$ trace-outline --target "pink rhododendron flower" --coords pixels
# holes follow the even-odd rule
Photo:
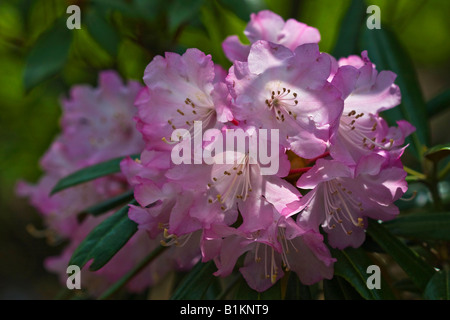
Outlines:
[[[301,199],[302,211],[298,218],[301,225],[317,229],[321,225],[328,234],[328,241],[334,247],[342,249],[348,246],[359,247],[365,239],[365,229],[367,225],[367,217],[378,220],[391,220],[399,213],[398,208],[393,204],[407,191],[407,185],[405,181],[406,173],[399,162],[394,163],[380,155],[373,154],[362,157],[355,167],[350,167],[344,163],[334,160],[319,159],[311,170],[301,176],[297,183],[298,187],[305,189],[313,189]]]
[[[255,14],[251,14],[249,22],[244,32],[251,44],[259,40],[263,40],[283,45],[293,51],[299,46],[306,43],[318,43],[320,40],[320,34],[318,30],[303,23],[297,21],[293,19],[289,19],[285,22],[283,18],[273,12],[267,10],[263,10]],[[250,51],[250,46],[241,44],[238,36],[234,35],[226,38],[222,45],[225,54],[231,62],[238,61],[246,61]]]
[[[138,108],[138,115],[136,119],[139,130],[142,134],[145,141],[153,148],[168,149],[167,143],[170,139],[173,131],[181,128],[186,129],[193,133],[194,121],[201,121],[204,129],[220,127],[222,123],[233,120],[229,107],[229,95],[225,83],[221,82],[224,76],[222,69],[214,65],[210,55],[206,55],[197,49],[189,49],[182,55],[167,52],[165,57],[156,56],[147,67],[144,74],[144,81],[147,86],[140,94],[136,101]]]
[[[114,71],[104,71],[99,76],[99,88],[94,88],[84,85],[72,87],[70,98],[63,98],[61,103],[63,108],[61,121],[62,131],[42,158],[40,164],[45,173],[36,186],[20,182],[17,190],[20,195],[30,197],[31,203],[45,216],[45,220],[51,229],[55,229],[60,236],[69,237],[76,225],[76,215],[89,206],[125,191],[128,185],[124,175],[113,175],[80,185],[50,196],[50,192],[59,180],[67,175],[87,166],[114,158],[139,152],[144,145],[139,133],[130,117],[135,113],[134,100],[141,87],[137,82],[131,81],[126,86]]]
[[[318,44],[307,44],[297,47],[294,52],[280,45],[276,45],[265,41],[257,41],[252,45],[247,62],[237,62],[231,67],[227,80],[233,100],[232,111],[238,121],[244,121],[259,128],[279,129],[282,144],[304,158],[314,158],[324,153],[328,145],[329,139],[335,129],[342,111],[343,105],[340,92],[327,82],[331,69],[331,61],[328,55],[319,53]]]
[[[328,249],[323,242],[323,238],[319,233],[300,227],[290,218],[283,217],[273,209],[272,223],[269,227],[250,233],[240,231],[242,230],[226,227],[214,228],[205,232],[202,247],[204,260],[208,260],[212,256],[219,270],[214,275],[225,276],[230,274],[240,256],[246,254],[243,266],[240,271],[251,288],[259,292],[265,291],[283,276],[283,268],[296,272],[303,284],[313,284],[325,278],[330,279],[333,274],[333,264],[335,260],[330,255]]]
[[[355,56],[343,58],[338,61],[339,68],[332,79],[332,84],[341,91],[344,102],[344,109],[335,138],[330,147],[330,151],[333,158],[349,163],[354,164],[363,156],[373,153],[390,153],[398,157],[403,153],[402,146],[407,136],[415,130],[406,120],[399,123],[399,128],[389,128],[385,120],[379,116],[380,112],[394,107],[400,103],[401,97],[399,87],[393,83],[397,75],[389,71],[378,72],[367,56],[368,52],[364,51],[361,57]]]

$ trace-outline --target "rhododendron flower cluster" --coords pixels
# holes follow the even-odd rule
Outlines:
[[[296,272],[303,283],[310,284],[333,277],[333,259],[320,232],[321,228],[328,234],[328,244],[335,248],[358,247],[363,243],[368,218],[390,220],[399,212],[394,203],[406,190],[405,173],[400,162],[405,138],[415,129],[404,120],[390,128],[380,115],[381,111],[394,107],[400,103],[400,90],[394,83],[395,75],[389,71],[377,71],[366,53],[338,60],[320,51],[317,42],[321,39],[318,30],[293,20],[284,21],[269,10],[252,15],[245,32],[252,45],[242,45],[235,36],[226,39],[222,47],[233,64],[226,76],[210,57],[196,49],[189,49],[182,55],[171,53],[156,57],[148,66],[144,74],[145,87],[137,100],[138,113],[136,121],[146,143],[141,160],[136,162],[129,158],[122,162],[122,171],[126,172],[140,206],[131,207],[129,216],[153,237],[162,231],[167,238],[162,244],[183,245],[192,241],[191,235],[201,233],[200,243],[203,261],[214,260],[218,270],[215,275],[226,276],[232,272],[240,256],[246,256],[240,270],[250,287],[262,292],[282,277],[284,268]],[[237,151],[223,140],[226,132],[240,130],[250,139],[260,129],[275,130],[279,133],[277,141],[267,141],[280,147],[278,173],[271,175],[262,175],[263,163],[259,157],[252,157],[248,149]],[[195,138],[205,132],[201,150],[186,149],[189,157],[201,153],[210,155],[218,143],[222,144],[214,157],[223,159],[224,152],[229,162],[216,161],[193,164],[174,164],[171,158],[177,145]],[[288,182],[291,166],[286,152],[314,162],[312,168],[303,168],[304,173],[295,185]],[[212,138],[208,134],[212,127],[223,133]],[[186,132],[173,139],[172,132],[184,128]],[[203,124],[202,130],[195,130],[194,121]],[[303,197],[299,189],[313,189]]]
[[[69,201],[62,196],[71,197],[70,204],[87,203],[126,188],[132,188],[138,205],[130,205],[129,218],[137,223],[140,232],[146,231],[152,247],[157,243],[170,248],[165,254],[183,258],[186,268],[198,260],[214,262],[217,268],[215,275],[224,277],[232,273],[236,265],[250,287],[260,292],[266,290],[282,277],[286,270],[294,271],[306,286],[333,277],[335,258],[331,255],[328,245],[334,248],[358,247],[364,242],[368,219],[389,220],[399,214],[395,203],[407,190],[401,157],[405,148],[405,138],[415,130],[407,121],[401,121],[391,128],[380,115],[382,111],[396,107],[402,98],[395,82],[396,75],[389,71],[379,71],[369,58],[370,52],[337,59],[319,50],[320,33],[317,29],[291,19],[287,21],[267,10],[252,15],[245,33],[251,45],[242,45],[235,35],[223,41],[223,48],[232,65],[227,71],[214,63],[211,56],[191,47],[182,54],[168,52],[153,59],[144,71],[144,86],[138,90],[137,84],[108,91],[109,87],[103,88],[113,98],[111,109],[130,106],[132,98],[137,109],[134,119],[140,138],[128,122],[133,118],[134,110],[127,109],[122,116],[101,108],[103,104],[92,91],[74,92],[73,101],[64,103],[69,112],[82,102],[90,110],[78,110],[77,116],[67,114],[63,123],[64,134],[50,150],[59,154],[44,157],[62,169],[53,174],[49,168],[47,174],[58,178],[74,169],[115,156],[141,153],[138,161],[128,156],[121,163],[121,174],[63,193],[54,209],[57,221],[67,221],[62,217],[69,208]],[[143,250],[135,235],[123,251],[130,252],[129,260]],[[311,165],[303,168],[294,168],[289,160],[293,157]],[[275,174],[265,174],[268,160],[277,162]],[[251,153],[255,146],[271,150],[270,154]],[[174,162],[174,156],[182,154],[182,158],[197,161]],[[230,132],[235,133],[235,144],[226,140]],[[80,162],[65,153],[81,155]],[[31,194],[41,193],[44,188],[40,185]],[[117,263],[113,260],[106,266],[112,268]],[[77,209],[70,209],[70,218]]]

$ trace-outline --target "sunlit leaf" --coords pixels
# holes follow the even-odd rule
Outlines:
[[[402,95],[402,101],[400,105],[392,109],[383,112],[383,115],[391,125],[395,125],[395,122],[403,119],[408,121],[415,126],[416,130],[408,139],[414,152],[417,157],[422,153],[422,145],[428,145],[430,140],[430,136],[426,106],[415,70],[414,65],[406,51],[401,45],[395,35],[385,27],[378,29],[369,29],[364,26],[361,36],[360,50],[367,50],[369,58],[374,62],[378,70],[389,70],[397,74],[395,82],[399,87]]]

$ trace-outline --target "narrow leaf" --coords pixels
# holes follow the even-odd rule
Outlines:
[[[69,175],[65,177],[58,181],[58,182],[52,190],[50,194],[54,194],[67,188],[89,181],[108,175],[120,172],[120,162],[126,157],[120,157],[100,163],[84,168]],[[132,155],[131,158],[136,160],[139,156],[137,155]]]
[[[213,274],[216,270],[215,264],[211,261],[204,263],[200,261],[186,276],[179,285],[176,290],[172,295],[171,300],[195,300],[204,299],[208,291],[208,289],[213,283],[216,278]]]
[[[420,290],[424,290],[427,283],[434,273],[434,269],[423,260],[422,260],[418,254],[413,251],[397,238],[393,235],[382,225],[376,221],[371,220],[368,227],[367,232],[380,246],[388,254],[392,256],[392,257],[406,273]]]
[[[352,0],[348,9],[342,20],[339,33],[337,39],[336,43],[332,52],[333,56],[337,59],[348,56],[354,54],[359,54],[358,45],[359,35],[362,25],[365,20],[367,7],[364,1],[358,0]]]
[[[309,286],[302,284],[299,279],[297,275],[293,272],[289,272],[285,277],[288,276],[286,292],[284,299],[287,300],[312,300],[312,294]]]
[[[359,300],[364,299],[358,293],[346,280],[339,276],[335,276],[330,280],[324,280],[323,283],[324,296],[325,300]]]
[[[394,299],[394,296],[390,288],[381,276],[381,285],[380,289],[369,289],[367,282],[368,279],[371,274],[367,274],[367,267],[373,264],[373,262],[367,255],[362,248],[348,248],[344,250],[338,250],[332,249],[332,255],[338,260],[335,264],[335,274],[343,278],[352,285],[363,298],[369,300],[383,300]]]
[[[395,122],[403,119],[408,121],[416,127],[416,131],[408,139],[414,152],[417,157],[422,153],[422,145],[429,145],[430,137],[426,105],[422,94],[420,85],[412,62],[406,51],[400,44],[394,33],[390,31],[384,26],[380,29],[369,29],[364,26],[361,37],[361,44],[360,50],[367,50],[369,57],[375,64],[378,70],[390,70],[397,74],[395,83],[399,86],[402,96],[402,101],[400,105],[392,109],[383,112],[383,115],[391,125],[395,125]]]
[[[24,74],[24,86],[26,91],[29,91],[43,81],[55,75],[62,70],[66,62],[72,41],[74,31],[67,28],[65,18],[61,18],[56,21],[53,26],[52,26],[40,36],[28,55],[26,62]]]
[[[450,90],[447,90],[438,95],[429,101],[427,103],[427,107],[428,115],[430,118],[439,114],[444,111],[448,108],[450,107]]]
[[[424,298],[430,300],[450,300],[450,271],[446,270],[442,270],[434,274],[434,275],[430,280],[425,289]]]
[[[424,154],[425,157],[434,162],[438,162],[444,158],[450,155],[450,142],[446,144],[438,145],[431,148],[427,150]]]
[[[97,11],[91,11],[86,14],[86,25],[90,34],[101,47],[113,57],[117,56],[120,40],[120,38],[117,32],[112,25],[108,23],[104,16],[100,15]]]
[[[450,241],[450,213],[446,212],[442,213],[434,213],[424,212],[422,213],[415,213],[397,217],[396,219],[387,222],[383,224],[390,232],[398,236],[423,240],[439,240]]]
[[[98,270],[104,266],[128,241],[137,231],[137,224],[128,218],[128,205],[126,205],[101,223],[93,230],[89,234],[78,247],[73,254],[69,263],[69,265],[76,265],[82,268],[86,263],[92,259],[94,260],[89,269],[92,271]],[[132,201],[131,204],[137,204],[136,201]]]
[[[258,292],[250,288],[243,277],[241,277],[237,286],[233,299],[238,300],[257,300],[259,295]]]
[[[134,17],[138,16],[140,12],[136,11],[131,4],[131,3],[125,1],[119,0],[91,0],[94,4],[104,8],[115,10],[119,11],[122,14],[127,16]]]
[[[261,300],[281,300],[282,296],[282,290],[281,281],[277,281],[277,282],[270,287],[270,288],[265,291],[258,294],[258,299]]]
[[[241,0],[218,0],[219,4],[228,9],[233,11],[238,17],[245,21],[248,21],[252,13],[255,13],[261,10],[266,9],[263,1]]]
[[[155,249],[128,272],[121,278],[105,291],[98,299],[100,300],[104,300],[109,298],[123,287],[146,267],[168,248],[168,247],[159,246]]]
[[[114,209],[120,205],[130,202],[134,197],[134,191],[130,190],[112,198],[110,198],[100,203],[94,205],[84,210],[81,214],[86,213],[94,216],[98,216],[111,210]]]

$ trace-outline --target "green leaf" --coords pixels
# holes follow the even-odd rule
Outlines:
[[[39,37],[30,52],[27,58],[24,73],[24,87],[27,92],[43,81],[55,75],[62,70],[66,62],[72,41],[74,30],[69,30],[66,25],[66,19],[64,17],[59,19],[46,31]]]
[[[324,280],[323,283],[324,296],[325,300],[359,300],[363,299],[361,296],[346,280],[339,276],[335,276],[330,280]]]
[[[444,158],[450,155],[450,143],[446,143],[448,144],[443,144],[435,146],[427,150],[424,154],[425,157],[434,162],[438,162]]]
[[[435,273],[426,286],[424,294],[424,298],[430,300],[450,300],[450,271],[446,270],[440,270],[439,272]]]
[[[428,115],[430,118],[439,114],[444,111],[448,108],[450,107],[450,90],[447,90],[438,95],[429,101],[427,103],[427,107]]]
[[[68,265],[76,265],[82,268],[86,263],[92,259],[94,260],[89,269],[92,271],[98,270],[104,266],[128,241],[137,231],[137,224],[128,218],[128,205],[126,205],[101,223],[93,230],[89,234],[77,248],[74,252]],[[133,201],[129,204],[137,204],[137,201]]]
[[[258,299],[261,300],[281,300],[282,296],[282,291],[281,280],[279,280],[268,289],[265,291],[258,294]]]
[[[383,225],[392,233],[398,236],[423,240],[439,240],[450,241],[450,213],[446,212],[438,213],[420,212],[422,213],[414,213],[400,216],[393,220],[384,223]]]
[[[85,22],[89,32],[95,41],[107,52],[113,57],[117,56],[119,46],[120,42],[120,38],[117,32],[112,25],[108,23],[104,16],[100,15],[96,10],[87,13]]]
[[[109,298],[113,295],[123,287],[153,261],[169,247],[159,246],[155,249],[142,260],[110,287],[97,299],[104,300]]]
[[[374,220],[370,220],[367,232],[380,246],[388,254],[392,256],[392,257],[411,279],[419,289],[424,290],[427,283],[434,273],[434,269],[423,260],[421,258],[418,254],[413,251],[391,233],[381,224]]]
[[[115,10],[119,11],[120,13],[131,17],[135,17],[139,15],[140,12],[136,11],[129,2],[120,0],[92,0],[93,4],[94,4],[102,8],[108,9]]]
[[[251,14],[266,9],[263,1],[241,0],[218,0],[219,4],[234,12],[238,17],[245,21],[249,21]]]
[[[189,1],[181,0],[173,0],[173,2],[168,9],[169,32],[173,32],[183,23],[188,21],[194,16],[198,16],[200,12],[200,9],[204,1],[205,0],[193,0]]]
[[[233,299],[238,300],[257,300],[258,298],[258,292],[250,288],[247,283],[243,277],[242,276],[239,280]]]
[[[94,205],[84,210],[81,214],[86,213],[94,216],[98,216],[111,210],[122,204],[130,202],[134,197],[134,191],[130,190],[114,197],[108,199],[100,203]]]
[[[289,278],[287,280],[287,284],[286,293],[284,299],[287,300],[312,300],[312,294],[309,286],[302,284],[300,280],[295,272],[290,272],[284,275]]]
[[[344,250],[331,249],[332,254],[337,260],[334,267],[335,269],[335,274],[343,278],[352,285],[363,298],[369,300],[383,300],[394,299],[394,295],[385,280],[381,277],[381,289],[369,289],[367,285],[367,279],[371,275],[367,273],[367,267],[373,265],[373,261],[369,258],[362,248],[348,248]]]
[[[332,52],[333,56],[338,59],[341,57],[346,57],[353,54],[359,54],[358,45],[359,36],[362,25],[367,15],[366,10],[367,7],[364,1],[358,0],[352,0],[352,1],[347,11],[342,20],[338,37],[336,43]]]
[[[67,188],[89,181],[108,175],[120,172],[120,162],[126,157],[121,157],[113,159],[107,161],[90,166],[77,171],[65,177],[58,181],[58,182],[52,190],[50,194],[54,194]],[[136,159],[140,157],[137,155],[132,155],[131,158]]]
[[[166,10],[167,10],[167,1],[165,0],[154,0],[150,1],[146,0],[134,0],[133,3],[134,9],[145,19],[149,21],[154,21],[159,16],[164,15]]]
[[[214,280],[218,278],[212,274],[217,270],[212,260],[206,263],[200,261],[185,277],[178,286],[176,290],[170,299],[173,300],[197,300],[204,299],[207,295],[209,287],[213,284]]]
[[[395,83],[399,86],[402,96],[402,101],[400,105],[382,113],[389,124],[394,125],[396,121],[404,119],[408,121],[415,126],[416,130],[407,141],[412,142],[411,147],[415,155],[419,158],[423,150],[422,145],[429,145],[430,137],[426,105],[422,94],[420,85],[412,62],[406,51],[399,42],[394,33],[388,30],[386,26],[381,29],[369,29],[364,26],[362,31],[361,46],[360,50],[367,50],[370,59],[374,62],[378,71],[385,70],[390,70],[397,74]]]

